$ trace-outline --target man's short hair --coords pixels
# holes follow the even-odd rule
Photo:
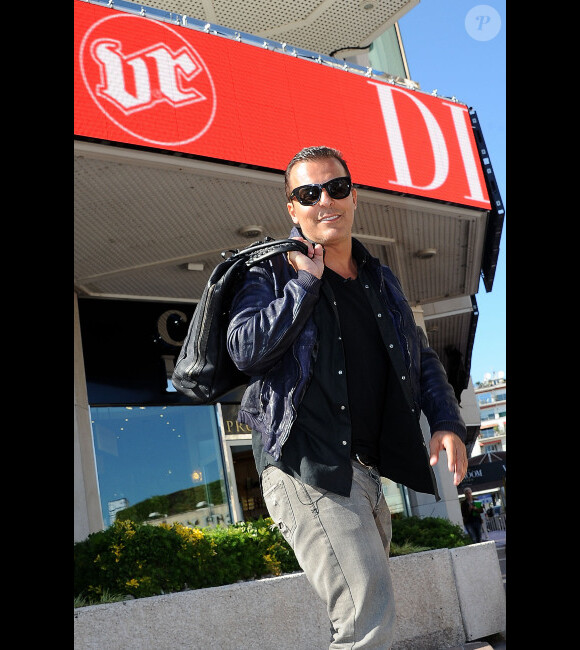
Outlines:
[[[351,177],[350,172],[341,152],[336,149],[324,146],[312,146],[304,148],[293,157],[286,168],[285,177],[285,191],[288,202],[290,199],[290,194],[293,188],[290,187],[289,176],[292,169],[297,163],[322,159],[327,158],[334,158],[340,162],[349,178]]]

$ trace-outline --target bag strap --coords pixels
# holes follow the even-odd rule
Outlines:
[[[245,259],[245,266],[250,267],[277,254],[295,250],[307,255],[308,249],[307,245],[300,241],[293,239],[283,239],[275,240],[267,236],[263,241],[256,242],[240,250],[236,249],[231,249],[221,252],[223,258],[232,261],[239,259]],[[231,257],[227,257],[227,253],[232,253]]]

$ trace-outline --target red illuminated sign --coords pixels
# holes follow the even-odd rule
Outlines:
[[[75,0],[75,135],[84,136],[157,148],[282,170],[301,147],[323,144],[341,149],[357,184],[488,209],[490,204],[466,105],[363,77],[363,76],[217,36]]]

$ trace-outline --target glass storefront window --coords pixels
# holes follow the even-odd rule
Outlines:
[[[215,408],[194,406],[110,406],[90,408],[101,505],[105,527],[110,526],[116,518],[156,524],[180,522],[186,525],[201,527],[232,523],[228,499]]]
[[[410,516],[410,512],[405,497],[404,493],[405,487],[399,484],[381,476],[382,490],[388,505],[391,515],[392,516],[398,514],[402,516]]]

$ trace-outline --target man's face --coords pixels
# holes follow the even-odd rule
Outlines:
[[[314,242],[327,246],[331,246],[351,237],[353,223],[356,206],[356,191],[354,187],[345,199],[334,199],[329,196],[326,190],[322,190],[320,201],[312,206],[303,206],[295,198],[287,203],[289,213],[294,223],[300,226],[305,237]],[[334,158],[324,158],[319,160],[298,162],[292,169],[289,177],[291,189],[311,183],[322,183],[338,177],[347,176],[346,172],[340,162]]]

